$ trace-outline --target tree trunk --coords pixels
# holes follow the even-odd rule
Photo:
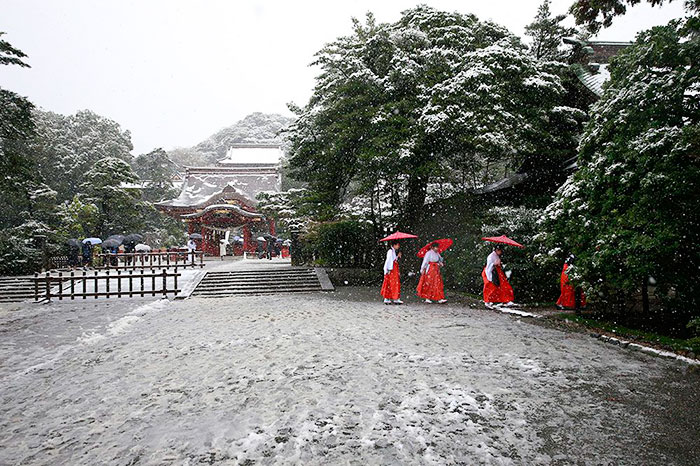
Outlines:
[[[418,225],[422,218],[423,210],[427,193],[427,179],[413,174],[409,179],[407,189],[407,196],[404,214],[399,220],[399,225],[400,229],[404,229],[410,232]]]
[[[643,311],[644,315],[648,315],[649,311],[649,305],[648,284],[648,279],[645,279],[642,286],[642,301]]]

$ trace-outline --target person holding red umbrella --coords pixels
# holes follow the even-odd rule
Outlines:
[[[384,298],[384,303],[388,305],[391,304],[404,304],[400,299],[400,278],[398,260],[400,256],[399,248],[401,243],[397,240],[393,240],[390,247],[387,252],[386,259],[384,265],[384,278],[381,290],[381,294]]]
[[[452,244],[452,240],[446,239],[433,242],[426,246],[430,249],[423,248],[418,254],[419,257],[423,256],[423,261],[420,270],[420,278],[417,290],[417,295],[425,300],[426,303],[432,303],[436,301],[441,304],[446,302],[444,291],[444,286],[440,270],[444,265],[444,261],[440,253],[445,250]]]
[[[579,288],[575,288],[569,281],[569,275],[574,266],[573,264],[575,257],[572,253],[565,261],[561,275],[560,285],[561,293],[556,305],[560,309],[568,308],[570,309],[574,309],[578,312],[579,309],[586,306],[586,302],[584,294]]]
[[[399,252],[400,244],[400,240],[417,238],[418,236],[397,231],[396,232],[380,240],[382,242],[390,242],[391,247],[388,249],[384,267],[384,279],[380,294],[384,297],[384,304],[404,304],[400,299],[400,279],[398,261],[401,253]]]
[[[513,304],[514,298],[513,290],[507,279],[506,275],[502,269],[501,258],[503,251],[503,246],[500,244],[496,244],[493,251],[487,258],[486,265],[482,272],[482,278],[484,282],[483,296],[485,305],[490,308],[495,304],[504,303],[509,305]]]

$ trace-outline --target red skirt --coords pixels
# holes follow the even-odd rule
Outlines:
[[[565,264],[561,274],[561,280],[560,285],[561,293],[556,305],[572,309],[576,308],[576,291],[569,281],[568,274],[565,273],[569,264]],[[579,305],[582,307],[586,306],[585,297],[581,291],[580,301]]]
[[[436,301],[445,299],[443,282],[440,271],[440,265],[436,262],[431,262],[426,273],[421,275],[417,289],[417,295],[421,298]]]
[[[398,263],[399,262],[395,261],[392,269],[389,273],[384,275],[384,279],[383,284],[381,290],[381,294],[385,299],[396,300],[400,299],[400,279]]]
[[[500,281],[500,286],[496,286],[495,284],[488,280],[485,266],[482,272],[482,278],[484,282],[483,297],[484,295],[484,302],[493,303],[505,303],[514,301],[514,294],[513,290],[500,266],[496,266],[495,270],[499,277]]]

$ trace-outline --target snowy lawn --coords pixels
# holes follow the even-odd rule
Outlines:
[[[699,457],[700,372],[685,364],[606,345],[586,335],[550,329],[528,319],[458,306],[384,306],[376,301],[376,290],[345,288],[335,293],[173,301],[122,301],[41,305],[25,304],[0,308],[0,464],[342,464],[692,464]]]

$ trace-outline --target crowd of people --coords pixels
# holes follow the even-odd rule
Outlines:
[[[514,291],[503,268],[501,257],[504,251],[504,246],[500,244],[495,244],[492,251],[487,257],[481,275],[483,282],[483,301],[486,307],[491,308],[502,306],[515,306]],[[440,246],[438,242],[430,243],[430,249],[425,253],[420,268],[420,277],[416,291],[417,296],[429,304],[436,303],[442,304],[447,302],[445,295],[441,269],[445,266],[445,262],[440,252]],[[401,284],[399,268],[399,261],[402,257],[400,240],[391,241],[383,267],[384,277],[381,292],[385,304],[403,304],[401,297]],[[569,279],[575,257],[571,255],[564,264],[560,279],[560,296],[556,303],[557,307],[561,309],[580,309],[586,306],[585,297],[580,289],[573,286]]]

